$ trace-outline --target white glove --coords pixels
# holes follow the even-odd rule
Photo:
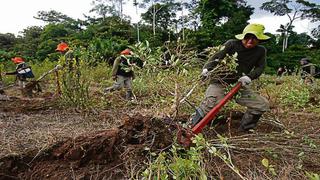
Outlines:
[[[242,86],[249,85],[251,82],[251,78],[245,75],[246,76],[241,76],[243,77],[239,78],[238,82],[241,82],[242,84]]]
[[[209,72],[208,69],[203,69],[201,75],[201,76],[205,77],[209,76]]]

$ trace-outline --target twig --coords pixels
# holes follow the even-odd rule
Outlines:
[[[27,165],[30,166],[30,165],[41,153],[47,146],[47,144],[43,146],[33,158]]]

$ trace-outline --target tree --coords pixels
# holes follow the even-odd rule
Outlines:
[[[140,43],[140,37],[139,26],[139,22],[136,23],[137,35],[137,42]],[[133,0],[133,5],[135,6],[136,10],[136,15],[138,15],[138,8],[139,2],[137,0]]]
[[[36,57],[36,53],[38,49],[38,47],[41,41],[40,38],[41,34],[43,30],[42,27],[36,26],[32,26],[25,29],[21,32],[22,34],[22,36],[18,36],[17,42],[15,45],[15,51],[21,52],[24,56],[30,59],[34,58]]]
[[[14,34],[10,33],[2,34],[0,32],[0,49],[3,50],[9,51],[12,50],[13,47],[16,41],[16,38]]]
[[[239,1],[229,0],[210,0],[212,1],[204,0],[200,0],[198,4],[193,13],[199,14],[200,23],[199,30],[194,32],[196,42],[191,43],[200,47],[198,48],[204,48],[209,46],[218,45],[224,42],[228,39],[233,38],[235,34],[239,34],[247,24],[247,22],[250,18],[250,16],[253,12],[253,8],[247,5],[244,1],[238,0]]]
[[[146,13],[142,14],[142,19],[143,19],[147,22],[153,25],[153,30],[155,36],[155,28],[158,27],[164,30],[168,31],[168,28],[173,25],[174,19],[175,17],[176,19],[176,12],[179,8],[179,3],[168,2],[163,4],[157,3],[155,4],[148,9]]]
[[[104,20],[107,16],[108,15],[115,16],[119,16],[121,20],[122,18],[123,20],[123,9],[124,1],[122,0],[94,0],[92,3],[93,7],[94,6],[90,11],[91,12],[95,12],[99,15],[103,17]]]
[[[293,24],[295,20],[307,18],[315,20],[315,19],[319,19],[320,14],[319,5],[314,4],[304,0],[272,0],[262,4],[260,8],[266,11],[268,11],[272,13],[277,16],[286,16],[289,18],[289,22],[284,26],[283,24],[283,32],[282,32],[284,36],[283,41],[283,51],[287,48],[288,44],[288,38],[290,33],[290,29],[292,29]]]
[[[34,16],[35,19],[41,20],[48,23],[60,23],[66,21],[72,21],[73,19],[66,15],[61,13],[54,10],[49,10],[51,11],[39,11],[37,12],[37,16]]]
[[[152,19],[151,23],[153,28],[153,36],[155,36],[156,30],[156,20],[158,12],[164,7],[159,3],[163,3],[165,4],[169,3],[173,3],[173,0],[143,0],[143,3],[139,4],[141,5],[139,6],[144,8],[150,4],[151,4],[148,9],[148,11],[144,14],[148,14],[150,15],[145,15],[145,17],[149,17],[147,19]],[[151,15],[151,18],[150,17]]]
[[[287,48],[288,42],[288,38],[290,34],[294,32],[293,30],[294,26],[291,25],[291,27],[289,23],[285,24],[287,25],[283,25],[281,24],[279,29],[276,30],[276,31],[281,33],[282,41],[283,42],[282,45],[282,52],[285,52],[283,51]]]

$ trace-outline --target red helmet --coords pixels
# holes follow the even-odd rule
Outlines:
[[[119,54],[124,55],[131,55],[132,53],[132,51],[128,48],[124,50]]]
[[[20,57],[15,57],[11,59],[15,64],[18,64],[24,62],[24,60]]]
[[[61,42],[61,43],[57,45],[56,51],[64,52],[65,51],[69,48],[67,43],[63,42]]]

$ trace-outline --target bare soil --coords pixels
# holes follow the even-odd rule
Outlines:
[[[166,118],[153,117],[144,109],[108,109],[97,111],[89,111],[85,112],[74,109],[64,109],[56,105],[56,100],[50,96],[44,96],[40,98],[24,98],[10,97],[10,100],[0,101],[0,179],[123,179],[138,178],[149,160],[150,152],[159,152],[169,149],[175,138],[175,132],[168,123]],[[258,179],[262,177],[272,177],[261,163],[262,158],[268,158],[271,164],[276,167],[277,176],[292,179],[304,179],[304,171],[320,173],[320,153],[319,149],[320,143],[320,115],[312,112],[287,112],[274,108],[271,112],[264,115],[256,130],[250,133],[246,133],[237,131],[241,117],[241,113],[227,113],[223,123],[217,125],[213,124],[204,130],[204,134],[207,140],[212,143],[221,143],[217,137],[218,133],[228,138],[229,147],[227,151],[232,154],[234,164],[242,174],[253,179]],[[213,157],[208,152],[206,156],[207,170],[210,177],[219,179],[238,179],[239,177],[220,159]],[[302,170],[298,171],[296,165],[301,165]],[[302,151],[305,155],[299,156]],[[183,119],[187,117],[176,117]]]

